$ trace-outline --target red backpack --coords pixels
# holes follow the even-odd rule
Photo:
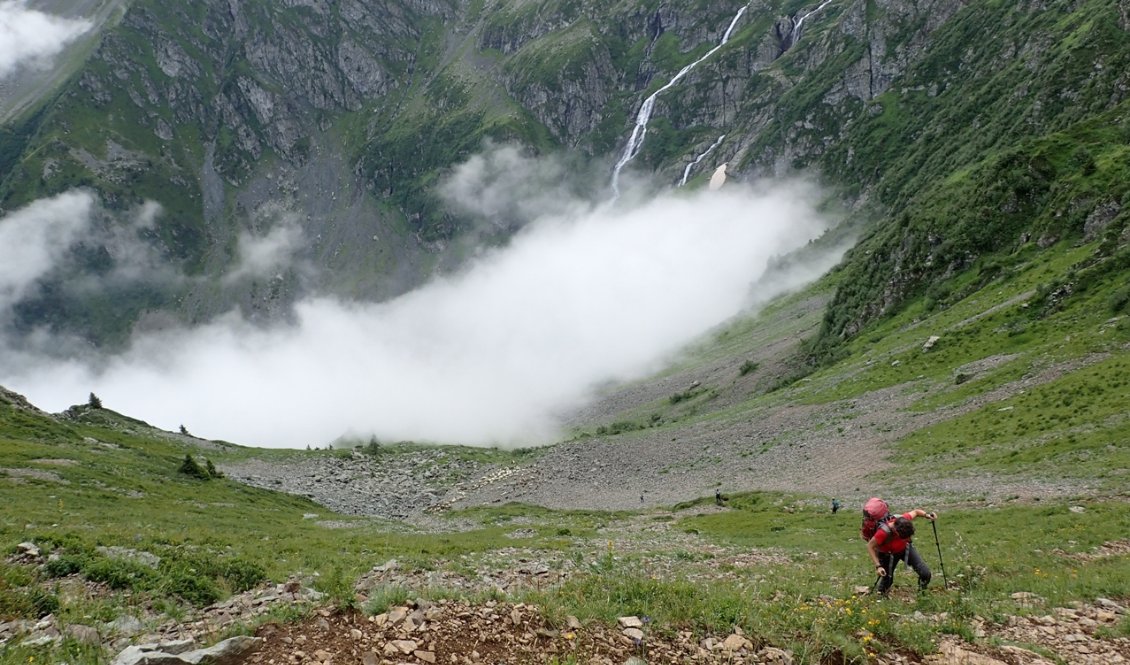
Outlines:
[[[876,497],[872,497],[863,505],[863,516],[860,533],[863,540],[868,541],[872,538],[881,525],[893,518],[889,510],[888,504],[880,498]]]

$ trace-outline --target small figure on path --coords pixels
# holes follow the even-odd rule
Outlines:
[[[833,514],[836,514],[841,506],[841,504],[838,498],[832,498],[831,509]]]

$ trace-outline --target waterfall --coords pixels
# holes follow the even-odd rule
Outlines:
[[[812,11],[804,15],[799,19],[795,21],[791,38],[791,45],[795,45],[799,41],[801,34],[801,28],[805,20],[819,12],[833,0],[826,0]]]
[[[702,160],[721,144],[726,135],[722,134],[706,151],[699,155],[690,163],[685,167],[683,175],[679,185],[681,187],[685,185],[687,181],[692,168],[699,164]]]
[[[741,8],[732,19],[719,44],[698,59],[683,68],[665,85],[653,93],[645,99],[637,115],[633,129],[623,153],[613,169],[611,185],[613,192],[613,200],[617,199],[620,193],[618,182],[620,173],[624,166],[636,156],[642,147],[649,121],[658,95],[672,87],[689,72],[699,64],[707,59],[727,43],[739,20],[749,6]]]

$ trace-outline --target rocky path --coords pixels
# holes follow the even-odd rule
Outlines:
[[[792,664],[796,659],[790,651],[768,645],[738,630],[721,635],[696,635],[689,631],[655,625],[645,617],[621,617],[615,624],[583,623],[571,616],[558,623],[549,623],[536,607],[493,601],[477,604],[443,599],[435,603],[417,601],[368,618],[358,613],[335,613],[324,609],[303,623],[264,626],[257,632],[263,647],[247,662],[265,665],[389,665],[450,663],[454,665],[581,663],[608,665],[679,664]],[[1109,636],[1109,631],[1127,612],[1114,601],[1100,600],[1100,604],[1056,609],[1045,616],[1009,617],[1002,623],[976,622],[977,644],[971,644],[954,637],[943,637],[937,653],[922,658],[900,653],[876,653],[870,661],[879,665],[1052,665],[1116,665],[1130,662],[1130,638]],[[942,616],[919,616],[918,621],[941,622]]]
[[[583,622],[571,615],[551,622],[537,606],[492,600],[477,603],[444,599],[433,602],[416,599],[370,617],[355,611],[316,609],[305,619],[292,623],[267,623],[257,628],[254,638],[234,638],[207,649],[198,648],[193,636],[131,646],[120,653],[112,665],[174,664],[192,662],[248,663],[258,665],[507,665],[583,663],[597,665],[656,665],[696,663],[707,665],[791,665],[801,659],[787,649],[778,648],[736,628],[724,634],[697,634],[684,628],[658,625],[648,617],[624,616],[614,622]],[[1102,598],[1093,604],[1054,609],[1045,614],[1009,616],[999,623],[974,618],[975,644],[953,636],[943,636],[935,653],[922,657],[906,653],[874,651],[868,661],[878,665],[1116,665],[1130,663],[1130,638],[1113,636],[1113,628],[1128,615],[1125,606]],[[916,614],[911,620],[941,624],[946,616]],[[840,662],[834,652],[821,662]]]
[[[645,617],[622,617],[614,623],[557,616],[516,600],[526,590],[546,590],[589,572],[566,552],[506,547],[453,561],[437,561],[427,570],[402,568],[391,560],[375,566],[355,584],[357,606],[367,607],[370,597],[387,589],[401,589],[411,598],[430,596],[439,600],[415,599],[369,617],[357,611],[339,612],[326,604],[328,599],[299,580],[259,587],[173,622],[145,610],[102,626],[61,625],[51,616],[37,622],[0,623],[0,644],[47,644],[65,636],[121,650],[113,665],[195,662],[205,654],[232,653],[227,660],[205,661],[262,665],[482,665],[539,663],[625,665],[692,663],[713,664],[792,664],[802,658],[735,628],[718,635],[660,624]],[[965,619],[972,642],[942,634],[937,653],[922,658],[904,653],[876,653],[870,662],[882,665],[1130,665],[1130,639],[1125,634],[1130,596],[1056,608],[1032,593],[1015,592],[1010,599],[1026,610],[1022,614]],[[736,548],[712,543],[644,513],[597,533],[580,559],[596,560],[604,544],[654,577],[743,584],[743,568],[789,564],[793,555],[769,549]],[[271,616],[293,615],[304,607],[307,615],[297,622],[268,621],[255,630],[255,640],[242,639],[206,649],[200,646],[244,626],[259,624]],[[1130,539],[1110,541],[1088,553],[1060,553],[1084,563],[1128,554]],[[81,585],[77,592],[94,598],[105,590],[75,577],[62,580],[61,586]],[[948,625],[947,615],[915,613],[898,620]],[[835,603],[836,599],[820,597],[817,602]],[[696,510],[707,513],[720,509],[705,507]]]

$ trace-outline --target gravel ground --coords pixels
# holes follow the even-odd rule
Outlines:
[[[888,473],[890,445],[924,427],[968,413],[1105,358],[1105,353],[1046,365],[1018,380],[976,395],[961,403],[925,413],[908,408],[924,395],[953,388],[924,378],[826,404],[800,404],[804,383],[782,389],[750,408],[750,400],[787,374],[797,343],[819,324],[823,301],[816,297],[796,303],[769,326],[742,333],[743,346],[721,338],[709,360],[692,363],[658,377],[613,389],[567,419],[573,429],[590,433],[617,421],[645,423],[657,404],[684,390],[698,394],[689,405],[664,410],[664,417],[679,420],[611,436],[589,435],[554,445],[511,466],[462,462],[429,449],[376,460],[357,454],[346,460],[317,457],[286,463],[249,462],[220,467],[232,477],[254,485],[300,494],[343,513],[419,522],[441,510],[516,501],[561,509],[616,510],[661,507],[713,494],[760,490],[797,492],[839,499],[851,507],[878,493],[899,505],[938,505],[971,499],[1046,498],[1095,494],[1097,488],[1079,479],[1000,477],[990,473],[895,477]],[[974,377],[1015,359],[1013,355],[987,357],[954,369]],[[741,373],[744,363],[756,363],[756,371]],[[838,379],[850,380],[853,369]]]

